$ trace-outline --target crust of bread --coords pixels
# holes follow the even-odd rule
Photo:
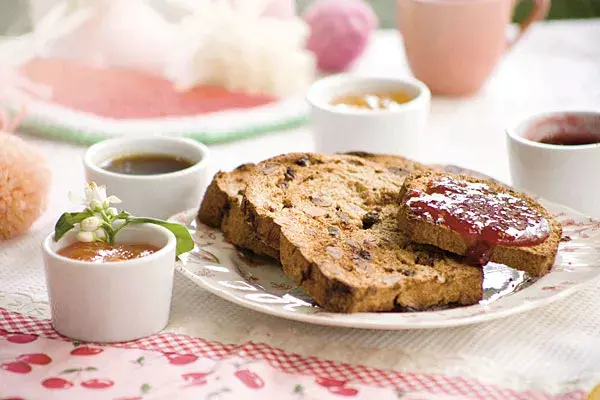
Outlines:
[[[255,168],[254,164],[244,164],[229,172],[218,172],[214,177],[205,194],[198,213],[198,220],[210,226],[221,229],[227,239],[237,246],[250,250],[257,254],[279,259],[279,254],[277,250],[263,243],[255,233],[252,225],[245,220],[245,216],[241,209],[241,205],[243,194],[248,178]]]

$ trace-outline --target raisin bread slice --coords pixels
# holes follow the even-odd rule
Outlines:
[[[279,249],[283,270],[321,306],[331,311],[346,312],[389,311],[407,308],[418,310],[451,304],[474,304],[482,298],[483,269],[464,264],[462,259],[428,246],[414,244],[398,229],[395,218],[399,210],[399,192],[405,176],[389,171],[381,164],[350,155],[289,154],[261,162],[248,181],[243,206],[260,239],[264,242]]]
[[[248,249],[258,254],[279,259],[278,250],[262,242],[256,235],[251,225],[245,220],[245,216],[241,209],[241,203],[242,195],[246,187],[247,180],[256,167],[255,164],[244,164],[229,172],[218,172],[214,177],[206,192],[198,214],[199,221],[216,228],[220,228],[228,239],[237,246]],[[359,152],[354,152],[359,157],[379,162],[385,166],[389,171],[401,176],[405,176],[414,171],[424,171],[432,169],[424,165],[397,155],[387,155]]]
[[[229,172],[218,172],[214,177],[205,194],[199,210],[198,219],[202,222],[210,226],[221,229],[227,239],[236,245],[250,250],[257,254],[279,259],[278,251],[262,242],[256,235],[252,226],[245,219],[241,207],[242,195],[249,177],[255,168],[255,164],[244,164]]]
[[[543,276],[549,271],[554,262],[562,235],[562,227],[544,207],[530,197],[506,186],[493,181],[461,175],[427,172],[413,174],[406,178],[401,193],[401,205],[398,215],[399,228],[414,242],[432,245],[444,250],[460,255],[470,255],[474,262],[483,264],[490,261],[506,265],[510,267],[524,271],[535,277]],[[546,221],[549,234],[545,240],[538,244],[526,245],[491,245],[484,242],[479,235],[460,233],[446,225],[444,221],[453,210],[444,211],[436,221],[432,221],[430,217],[416,215],[407,202],[416,195],[424,193],[430,184],[441,181],[439,179],[450,179],[458,184],[467,183],[472,183],[485,190],[506,198],[507,206],[496,213],[506,215],[509,207],[515,207],[516,202],[521,202]],[[498,217],[490,216],[490,221],[495,221]],[[474,211],[476,206],[472,204],[470,208]],[[452,205],[453,209],[461,206]],[[470,212],[468,209],[460,212]]]

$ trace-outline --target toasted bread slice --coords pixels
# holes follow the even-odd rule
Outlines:
[[[210,226],[221,229],[227,239],[236,245],[250,250],[258,254],[278,259],[279,255],[277,250],[265,244],[257,237],[251,224],[247,222],[241,209],[242,194],[246,186],[247,180],[255,168],[254,164],[244,164],[229,172],[218,172],[207,189],[198,214],[198,220]]]
[[[276,157],[260,163],[248,182],[242,206],[259,237],[265,243],[279,249],[283,270],[321,306],[331,311],[346,312],[389,311],[406,308],[418,310],[451,304],[473,304],[482,298],[483,269],[463,263],[462,257],[451,255],[429,246],[412,244],[398,228],[395,219],[399,209],[399,194],[405,175],[390,171],[383,165],[350,155],[327,155],[300,153]]]
[[[228,239],[237,246],[248,249],[258,254],[279,259],[279,254],[277,249],[262,242],[256,235],[251,225],[245,220],[245,216],[241,209],[242,195],[246,187],[247,180],[255,168],[255,164],[244,164],[229,172],[218,172],[214,177],[206,192],[198,214],[199,221],[216,228],[220,228]],[[361,152],[355,152],[357,156],[382,163],[390,172],[403,176],[415,171],[426,171],[432,169],[424,165],[397,155],[386,155]],[[277,238],[276,242],[278,247],[279,242]]]
[[[554,219],[548,211],[532,198],[508,187],[489,180],[481,179],[467,176],[439,173],[426,172],[413,174],[406,178],[401,193],[401,206],[398,215],[399,228],[414,242],[428,244],[459,255],[473,254],[475,248],[476,258],[481,256],[480,252],[485,251],[483,263],[487,260],[506,265],[510,267],[524,271],[535,277],[542,276],[548,272],[553,265],[562,233],[561,225]],[[466,182],[485,185],[485,189],[504,196],[508,195],[520,200],[536,213],[547,220],[546,226],[550,233],[540,244],[520,245],[513,244],[507,245],[486,243],[476,234],[468,234],[464,232],[458,232],[447,225],[446,221],[449,217],[445,214],[434,222],[431,215],[423,216],[418,216],[409,205],[409,201],[416,193],[423,193],[432,182],[437,182],[446,176],[460,182]]]

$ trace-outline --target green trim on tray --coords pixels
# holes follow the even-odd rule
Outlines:
[[[265,124],[249,128],[226,132],[190,132],[182,134],[179,136],[190,138],[206,144],[213,144],[224,143],[247,138],[263,134],[293,129],[309,123],[309,115],[302,115],[282,121],[270,124]],[[106,139],[124,136],[122,135],[108,135],[103,133],[85,130],[81,130],[57,124],[31,121],[25,120],[20,124],[19,129],[25,132],[31,133],[41,137],[46,137],[76,143],[82,145],[91,145]]]

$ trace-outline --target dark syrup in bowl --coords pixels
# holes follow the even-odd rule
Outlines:
[[[188,168],[196,164],[182,157],[163,154],[134,154],[132,155],[122,156],[111,159],[102,164],[101,168],[107,171],[121,174],[132,175],[154,175],[170,173],[180,171]]]

